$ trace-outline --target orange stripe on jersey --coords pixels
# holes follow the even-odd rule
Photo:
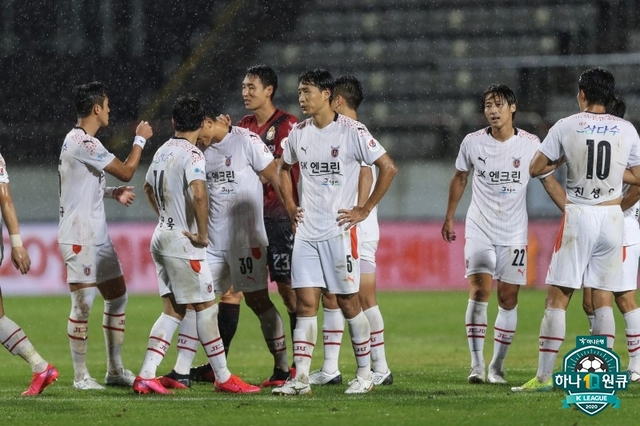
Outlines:
[[[558,252],[560,248],[563,235],[564,226],[565,220],[565,212],[563,212],[561,219],[561,223],[556,240],[554,247],[554,252]]]
[[[201,269],[201,262],[198,260],[190,260],[190,265],[193,271],[197,273],[199,273]]]
[[[354,259],[358,259],[359,258],[358,247],[358,243],[357,230],[355,226],[350,229],[351,249],[351,253]]]
[[[622,257],[623,263],[626,259],[626,254],[627,256],[626,250],[626,246],[623,246],[622,249]]]

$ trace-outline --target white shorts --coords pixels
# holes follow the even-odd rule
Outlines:
[[[622,287],[619,291],[631,291],[637,289],[638,277],[638,269],[640,254],[640,243],[623,247],[623,273],[622,271],[623,279]]]
[[[362,274],[371,273],[375,273],[376,269],[375,255],[377,250],[378,240],[371,241],[361,242],[360,247],[360,262],[361,260],[360,269]]]
[[[292,256],[292,288],[307,288],[316,287],[325,289],[334,294],[351,294],[359,292],[360,276],[360,261],[358,251],[358,243],[356,226],[345,232],[328,240],[320,241],[310,241],[295,239]]]
[[[233,284],[234,291],[240,291],[248,293],[268,288],[267,251],[267,247],[256,247],[254,248],[242,248],[225,251],[221,250],[207,250],[207,260],[214,283],[215,292],[218,294],[225,294]]]
[[[178,304],[186,304],[207,302],[215,299],[215,294],[213,290],[213,281],[209,270],[204,260],[193,260],[160,255],[156,253],[151,253],[156,266],[159,292],[160,296],[164,296],[171,293]]]
[[[59,243],[60,250],[65,263],[67,275],[67,283],[99,284],[123,275],[123,271],[116,252],[111,240],[101,245],[89,245],[85,246]]]
[[[622,266],[623,214],[619,205],[609,206],[587,206],[571,204],[567,204],[564,213],[547,274],[546,283],[568,288],[579,289],[582,284],[587,287],[611,291],[620,291],[622,287]]]
[[[487,241],[481,241],[477,239],[467,238],[464,249],[466,270],[465,277],[474,274],[484,273],[492,275],[494,279],[498,280],[505,283],[519,285],[526,285],[527,279],[527,245],[522,245],[508,246],[494,245]]]

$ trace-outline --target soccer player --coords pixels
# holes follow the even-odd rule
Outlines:
[[[216,304],[211,273],[206,263],[206,248],[208,244],[208,196],[205,178],[205,159],[202,151],[195,146],[205,118],[205,108],[198,99],[190,96],[184,96],[177,99],[173,106],[172,119],[175,135],[158,149],[146,174],[144,189],[151,206],[158,215],[159,219],[151,241],[151,251],[157,271],[159,290],[163,303],[163,312],[152,327],[142,368],[133,385],[134,392],[141,394],[157,393],[162,394],[173,393],[168,388],[182,389],[186,386],[167,377],[155,378],[157,368],[169,348],[172,337],[185,314],[188,303],[195,309],[196,332],[216,376],[214,386],[217,391],[233,393],[259,393],[259,387],[249,385],[228,371],[225,356],[217,325],[218,308]]]
[[[209,194],[209,245],[207,249],[207,262],[213,278],[214,289],[217,294],[226,294],[232,283],[236,289],[244,294],[247,304],[258,317],[266,344],[274,359],[273,375],[261,385],[272,386],[274,381],[279,385],[283,384],[289,376],[284,325],[281,316],[269,297],[266,256],[268,241],[263,218],[263,189],[261,180],[270,184],[279,195],[279,186],[277,170],[273,155],[257,134],[240,127],[230,127],[210,114],[206,118],[198,139],[204,149],[206,177]],[[180,330],[181,340],[178,359],[170,376],[186,382],[197,347],[194,339],[188,337],[197,335],[196,330],[186,328],[187,322]]]
[[[276,107],[273,102],[278,85],[277,73],[267,65],[261,64],[247,68],[242,85],[242,96],[246,109],[252,112],[241,119],[238,125],[259,135],[276,159],[282,155],[281,141],[288,136],[290,129],[297,121],[296,117]],[[278,289],[288,313],[291,334],[295,328],[295,293],[291,287],[290,274],[291,255],[293,244],[293,237],[290,219],[273,186],[267,182],[263,182],[264,204],[264,221],[269,244],[266,250],[268,268],[271,280],[276,282]],[[231,341],[237,330],[242,292],[236,291],[232,288],[220,297],[219,327],[227,355]],[[264,382],[261,386],[280,386],[286,379],[285,372],[276,368],[271,378]],[[191,369],[193,381],[209,380],[208,364]],[[291,171],[291,178],[293,183],[294,199],[298,201],[297,186],[299,171],[297,164]],[[225,119],[230,125],[230,118],[225,115]]]
[[[280,387],[274,388],[272,392],[279,395],[310,394],[309,372],[317,334],[317,313],[321,292],[325,290],[337,295],[338,304],[347,322],[357,363],[356,376],[345,393],[356,394],[368,392],[374,388],[370,365],[370,330],[368,321],[362,310],[358,295],[360,279],[359,246],[356,224],[365,219],[387,191],[397,171],[392,159],[361,123],[338,114],[330,108],[334,81],[330,73],[322,68],[302,73],[298,80],[299,102],[303,113],[310,117],[294,127],[283,145],[283,155],[278,164],[283,200],[295,228],[295,238],[292,256],[292,285],[296,293],[297,320],[293,338],[294,346],[295,377]],[[354,206],[358,188],[358,176],[363,162],[369,165],[374,164],[381,170],[375,187],[363,206]],[[300,207],[294,202],[289,171],[295,163],[300,163],[301,195]]]
[[[640,139],[634,125],[605,111],[614,95],[615,85],[614,76],[608,71],[597,67],[584,71],[579,78],[577,100],[581,112],[560,120],[549,131],[530,167],[531,176],[537,176],[565,159],[567,165],[566,202],[563,218],[550,263],[546,281],[548,285],[544,316],[541,325],[539,343],[539,359],[536,377],[519,387],[513,387],[512,391],[542,391],[551,389],[554,363],[566,332],[565,312],[574,291],[582,286],[591,288],[594,313],[593,334],[607,336],[607,345],[612,348],[615,329],[612,307],[614,293],[622,291],[623,228],[624,216],[620,206],[625,168],[630,167],[631,183],[638,185],[640,174]]]
[[[640,215],[640,187],[626,184],[623,187],[623,197],[620,205],[624,215],[623,255],[623,264],[622,268],[623,284],[620,291],[614,293],[615,302],[623,316],[626,326],[626,340],[630,359],[628,369],[630,376],[630,380],[635,382],[640,381],[640,312],[636,299],[638,264],[640,256],[640,226],[638,222]],[[590,321],[590,333],[593,329],[594,313],[591,288],[583,288],[583,308]],[[606,109],[608,113],[617,117],[624,118],[626,111],[626,104],[622,98],[615,96]]]
[[[59,374],[56,368],[43,359],[31,343],[22,329],[18,325],[5,315],[2,294],[0,289],[0,341],[7,350],[13,355],[18,355],[30,365],[33,375],[29,388],[23,392],[21,396],[35,396],[41,393],[45,388],[56,380]],[[28,253],[23,246],[19,230],[19,224],[10,189],[9,178],[4,158],[0,154],[0,208],[2,215],[0,222],[0,264],[3,260],[2,227],[2,221],[4,222],[10,235],[11,251],[11,260],[15,268],[25,275],[30,269],[31,261]]]
[[[466,275],[470,288],[469,299],[465,316],[468,343],[471,357],[469,383],[506,383],[503,364],[516,330],[519,286],[526,285],[527,247],[527,229],[526,190],[529,179],[528,167],[534,157],[540,143],[538,137],[513,126],[516,109],[516,97],[513,91],[505,85],[490,85],[481,96],[482,107],[489,126],[467,135],[462,142],[455,165],[456,170],[451,180],[446,215],[442,230],[442,238],[449,243],[455,241],[454,220],[455,211],[464,192],[469,176],[473,170],[472,200],[465,220],[465,255]],[[486,375],[483,351],[487,325],[487,309],[493,279],[497,279],[497,287],[499,310],[494,327],[494,353]]]
[[[75,87],[74,92],[78,123],[67,135],[62,146],[58,168],[60,197],[58,242],[66,268],[71,297],[71,310],[68,322],[68,333],[74,369],[74,387],[80,390],[105,389],[89,373],[86,363],[86,355],[88,343],[88,321],[96,294],[96,287],[104,299],[103,328],[107,352],[107,371],[105,379],[105,385],[131,386],[135,377],[131,371],[123,368],[121,356],[125,327],[125,308],[127,300],[126,286],[118,256],[108,235],[103,198],[113,198],[125,206],[129,206],[135,197],[132,186],[106,187],[106,173],[128,183],[133,177],[147,139],[153,135],[151,126],[145,120],[138,124],[131,151],[124,163],[110,153],[95,136],[99,129],[108,125],[110,109],[107,90],[101,82],[93,82]]]
[[[372,210],[368,217],[357,225],[361,241],[360,260],[360,283],[359,298],[365,315],[370,324],[372,373],[374,385],[387,385],[393,383],[393,377],[387,365],[384,346],[384,322],[377,303],[375,290],[376,278],[375,274],[376,270],[375,255],[379,239],[379,231],[376,206]],[[324,359],[322,368],[311,373],[309,378],[310,384],[342,384],[342,376],[338,368],[338,359],[344,327],[344,318],[334,295],[324,292],[322,297],[323,307],[323,337]],[[331,105],[333,110],[352,119],[357,121],[357,109],[364,98],[360,81],[352,74],[336,78]],[[378,174],[374,167],[363,165],[360,170],[358,189],[357,205],[363,206],[370,194]]]

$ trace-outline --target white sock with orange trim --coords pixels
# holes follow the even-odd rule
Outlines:
[[[151,330],[144,360],[139,375],[142,379],[150,379],[155,378],[157,369],[169,349],[173,335],[180,324],[180,320],[171,316],[162,313],[153,326]]]
[[[88,344],[88,321],[97,291],[96,287],[86,287],[69,293],[72,301],[71,310],[67,326],[68,335],[70,346],[74,370],[74,381],[80,381],[90,376],[86,365],[86,356]]]
[[[195,310],[191,309],[187,309],[179,328],[179,332],[177,342],[177,350],[178,354],[174,368],[174,371],[179,374],[184,375],[190,374],[190,370],[197,352],[200,342],[197,329],[197,316]]]
[[[0,343],[13,355],[19,356],[29,364],[33,373],[40,373],[44,371],[48,364],[35,349],[21,328],[8,317],[4,316],[0,318]]]

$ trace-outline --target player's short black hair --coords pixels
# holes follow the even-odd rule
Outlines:
[[[344,75],[335,79],[333,94],[343,96],[348,107],[356,111],[364,99],[363,90],[361,82],[353,75]]]
[[[269,86],[272,86],[272,92],[271,99],[273,99],[275,95],[278,85],[278,80],[276,72],[269,66],[264,64],[259,64],[247,68],[246,73],[247,76],[253,76],[258,78],[262,84],[265,89]]]
[[[89,83],[78,85],[73,88],[73,94],[75,102],[76,112],[78,118],[84,118],[90,115],[94,105],[104,106],[104,102],[107,97],[107,90],[105,85],[98,81],[94,81]]]
[[[491,84],[483,93],[481,99],[481,110],[484,110],[487,99],[490,95],[493,98],[503,99],[509,105],[517,105],[517,99],[515,93],[507,86],[503,84]],[[515,117],[516,112],[512,113],[512,118],[516,118]]]
[[[321,91],[328,89],[331,92],[333,92],[335,81],[330,73],[325,69],[319,68],[313,69],[315,70],[306,71],[301,74],[298,79],[298,84],[302,84],[311,85],[317,87]]]
[[[200,128],[205,118],[205,108],[202,102],[197,98],[191,95],[185,95],[178,97],[173,106],[172,116],[174,123],[174,129],[177,131],[194,131]]]
[[[619,94],[615,94],[610,101],[606,106],[606,113],[610,114],[620,118],[624,118],[626,111],[626,103],[624,99]]]
[[[587,102],[591,104],[597,104],[607,106],[613,97],[615,90],[615,79],[612,73],[605,69],[601,68],[593,68],[585,71],[580,75],[578,82],[579,89],[583,91]]]

